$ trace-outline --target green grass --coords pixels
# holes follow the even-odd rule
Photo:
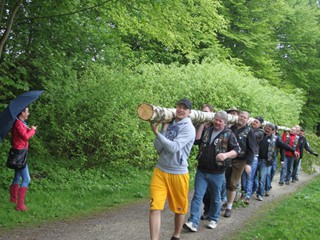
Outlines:
[[[152,171],[142,170],[127,166],[116,167],[111,166],[98,170],[87,170],[83,172],[76,170],[72,170],[67,167],[53,167],[48,164],[37,165],[35,162],[31,167],[30,172],[33,177],[27,193],[26,204],[30,210],[25,212],[18,212],[14,210],[15,205],[9,202],[9,184],[13,176],[11,170],[3,169],[0,193],[0,232],[17,227],[34,226],[47,222],[78,218],[136,201],[147,200],[149,193],[149,184]],[[228,235],[227,239],[317,239],[320,234],[319,222],[320,216],[320,176],[300,191],[280,201],[273,202],[254,216],[244,227],[245,231],[238,233],[232,237]],[[195,169],[190,170],[190,190],[193,186]]]
[[[258,240],[281,239],[319,239],[320,233],[319,223],[320,215],[320,177],[317,178],[298,192],[278,202],[273,202],[271,206],[267,206],[269,210],[263,211],[263,215],[259,213],[249,221],[244,228],[245,230],[240,233],[235,234],[232,238],[227,239],[253,239]]]
[[[14,210],[15,205],[9,202],[9,189],[0,189],[0,231],[13,228],[19,226],[25,226],[36,225],[44,222],[79,217],[87,214],[91,214],[117,206],[141,199],[146,199],[149,194],[149,183],[151,174],[150,171],[143,171],[134,169],[129,167],[120,172],[103,170],[97,171],[88,171],[84,173],[77,171],[68,171],[68,175],[64,174],[60,168],[61,176],[58,182],[56,178],[47,177],[32,180],[27,193],[26,206],[30,209],[25,212],[18,212]]]

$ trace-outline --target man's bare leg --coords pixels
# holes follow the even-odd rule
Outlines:
[[[150,235],[150,239],[153,240],[158,240],[159,238],[160,233],[161,219],[161,211],[159,210],[150,210],[149,221]]]
[[[184,223],[185,215],[183,214],[177,214],[176,212],[174,221],[175,223],[175,228],[173,236],[177,238],[180,238],[180,234]]]

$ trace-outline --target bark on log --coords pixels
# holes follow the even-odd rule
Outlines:
[[[137,110],[138,115],[140,119],[151,122],[156,123],[168,123],[174,120],[175,119],[175,115],[176,109],[174,108],[165,108],[146,103],[142,103],[138,105]],[[201,123],[203,123],[212,122],[215,114],[214,112],[203,112],[199,110],[194,110],[194,108],[191,112],[190,117],[194,125]],[[238,116],[228,114],[228,124],[237,123],[238,120]],[[287,131],[291,129],[283,126],[278,126],[279,130],[283,130]],[[272,122],[264,121],[263,126],[268,123]],[[254,118],[250,118],[248,122],[252,122]]]
[[[172,108],[165,108],[145,103],[141,103],[137,108],[138,116],[143,120],[156,123],[162,122],[166,122],[167,123],[172,121],[175,119],[175,115],[176,109]],[[193,123],[195,124],[207,122],[212,122],[215,114],[214,112],[204,112],[197,110],[192,109],[191,112],[190,117]],[[238,117],[234,115],[228,114],[228,123],[236,123],[238,119]]]

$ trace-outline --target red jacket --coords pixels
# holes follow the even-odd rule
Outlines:
[[[27,126],[22,120],[18,119],[17,119],[14,124],[13,128],[12,129],[12,147],[15,149],[20,150],[18,149],[28,148],[28,140],[34,135],[36,131],[33,129],[29,129]]]
[[[299,143],[298,138],[299,138],[296,134],[292,134],[285,132],[284,132],[282,136],[282,141],[286,143],[296,151],[300,154]],[[290,157],[295,157],[295,155],[294,153],[289,151],[285,151],[285,156]],[[289,140],[287,140],[287,135],[289,136]]]

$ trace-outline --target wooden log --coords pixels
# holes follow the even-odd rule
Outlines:
[[[146,103],[140,103],[137,108],[137,112],[140,119],[151,122],[156,123],[167,123],[171,122],[175,119],[175,115],[176,109],[174,108],[165,108]],[[194,125],[195,124],[212,122],[215,114],[214,112],[203,112],[199,110],[194,110],[194,108],[191,112],[190,117]],[[228,124],[237,123],[239,117],[235,115],[228,114]],[[277,129],[287,131],[291,129],[283,126],[278,126]],[[263,126],[272,122],[264,121]],[[250,117],[249,124],[255,119]]]
[[[156,123],[162,122],[166,122],[167,123],[172,121],[175,119],[175,115],[176,109],[170,108],[165,108],[145,103],[143,103],[138,106],[137,111],[139,117],[143,120]],[[214,112],[204,112],[197,110],[192,109],[191,112],[190,117],[193,123],[196,124],[201,123],[212,122],[215,114]],[[238,117],[234,115],[228,114],[228,123],[236,123],[238,119]]]

